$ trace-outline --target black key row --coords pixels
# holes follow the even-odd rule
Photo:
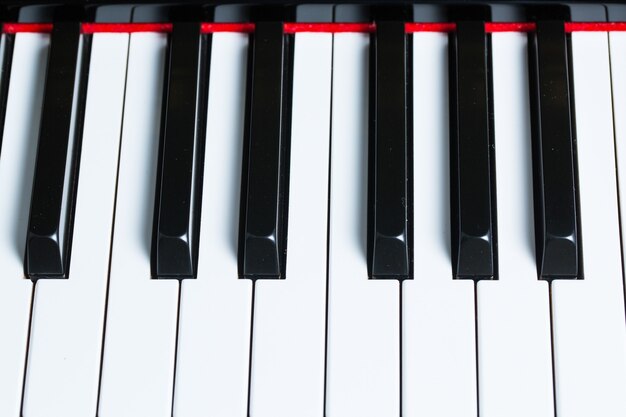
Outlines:
[[[242,279],[285,279],[293,53],[293,36],[284,33],[281,21],[258,22],[251,38],[241,194],[238,265]],[[194,278],[197,272],[199,231],[210,59],[211,35],[201,35],[199,22],[173,23],[166,70],[151,257],[152,275],[156,278]],[[490,39],[481,21],[462,21],[450,36],[450,180],[452,271],[457,279],[497,279],[497,235]],[[401,20],[382,20],[371,37],[370,70],[370,107],[367,259],[369,276],[374,279],[403,279],[412,278],[412,217],[419,214],[419,203],[412,194],[412,131],[421,128],[412,124],[411,41]],[[541,21],[529,36],[535,216],[538,274],[541,279],[582,278],[574,133],[568,43],[563,21]],[[26,275],[31,279],[68,277],[72,230],[89,59],[90,36],[81,35],[78,23],[57,23],[52,32],[24,262]],[[0,82],[0,106],[6,102],[12,38],[7,36]]]

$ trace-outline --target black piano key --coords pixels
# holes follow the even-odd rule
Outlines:
[[[6,114],[6,109],[7,103],[11,69],[14,43],[14,35],[5,34],[4,37],[4,45],[0,59],[1,63],[0,68],[0,148],[1,150]]]
[[[543,279],[573,279],[581,277],[578,213],[575,147],[568,67],[568,47],[563,21],[538,21],[536,33],[530,35],[529,64],[532,125],[532,134],[536,251],[539,277]]]
[[[279,22],[258,22],[256,27],[251,46],[251,65],[248,78],[248,103],[242,175],[240,232],[239,241],[239,275],[244,278],[256,279],[263,278],[285,278],[286,245],[288,197],[288,173],[290,132],[291,70],[289,38],[283,34],[283,25]]]
[[[153,240],[151,258],[152,276],[158,278],[195,278],[197,270],[199,232],[206,116],[206,102],[208,94],[208,38],[202,38],[199,22],[173,23],[173,29],[170,39],[169,55],[164,102],[159,164],[155,202]]]
[[[493,132],[493,115],[490,93],[488,44],[483,22],[474,21],[457,23],[456,34],[451,34],[450,58],[450,116],[451,218],[453,274],[455,278],[478,279],[496,279],[497,270],[495,190],[495,163]]]
[[[68,274],[73,218],[76,196],[76,188],[82,131],[89,52],[89,40],[86,36],[83,42],[82,54],[80,54],[80,24],[76,22],[57,22],[52,32],[42,109],[42,114],[33,184],[25,253],[25,273],[32,280],[43,278],[67,278]]]
[[[368,227],[368,270],[371,278],[405,279],[409,277],[410,266],[409,235],[409,197],[408,129],[407,114],[409,106],[407,91],[407,40],[403,21],[379,21],[373,38],[371,54],[370,95],[370,147]]]

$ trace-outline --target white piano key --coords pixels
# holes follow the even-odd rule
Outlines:
[[[548,282],[538,279],[535,258],[534,237],[533,204],[527,37],[526,33],[498,33],[492,35],[493,86],[495,129],[499,268],[499,281],[480,281],[477,286],[478,328],[479,399],[481,416],[537,417],[554,415],[549,291]]]
[[[414,179],[414,279],[402,281],[402,366],[403,416],[473,416],[477,415],[474,286],[472,280],[452,280],[450,245],[449,163],[448,42],[448,35],[440,33],[420,33],[413,35],[413,117],[414,149],[413,153]]]
[[[611,87],[608,34],[601,32],[572,32],[573,76],[580,199],[584,280],[554,280],[552,287],[552,301],[556,403],[556,411],[559,416],[578,417],[597,415],[610,417],[626,415],[626,330],[624,314],[624,291],[622,276],[614,147]]]
[[[322,416],[324,399],[324,368],[325,354],[328,181],[332,57],[332,34],[317,34],[304,33],[295,35],[295,43],[290,170],[287,263],[285,280],[256,280],[251,371],[250,416],[261,417]]]
[[[368,76],[369,34],[334,34],[333,66],[331,152],[329,264],[326,417],[356,416],[393,416],[400,414],[399,284],[397,280],[369,280],[367,275],[366,248],[368,102]]]
[[[626,207],[626,117],[626,77],[626,36],[626,32],[610,32],[609,37],[611,75],[613,106],[613,118],[615,133],[615,145],[618,185],[618,190],[619,206],[621,209],[620,218],[623,231],[626,226],[626,214],[624,211]],[[622,233],[621,237],[622,241],[622,257],[626,256],[626,234]]]
[[[130,46],[127,79],[113,236],[111,265],[98,416],[103,417],[147,416],[154,417],[171,415],[179,288],[178,280],[152,280],[150,274],[150,253],[160,115],[167,36],[163,34],[141,33],[130,35]]]
[[[204,416],[245,417],[247,413],[252,291],[252,280],[238,279],[237,264],[237,242],[239,219],[239,206],[248,43],[248,34],[217,33],[212,35],[211,61],[207,129],[204,169],[202,215],[199,252],[198,275],[196,279],[188,279],[182,281],[174,407],[175,417]]]
[[[90,62],[80,167],[69,279],[39,280],[36,284],[31,326],[27,373],[24,396],[23,415],[29,417],[58,415],[79,417],[96,414],[110,246],[125,83],[128,46],[128,34],[95,34],[92,39],[91,55]]]
[[[8,417],[19,417],[20,413],[31,305],[32,282],[24,277],[23,259],[33,174],[39,129],[46,66],[50,36],[42,34],[16,34],[6,116],[0,159],[0,211],[0,336],[2,346],[0,357],[0,415]]]

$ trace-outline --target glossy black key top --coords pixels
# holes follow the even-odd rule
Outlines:
[[[33,184],[25,253],[25,274],[33,280],[41,278],[68,278],[68,272],[75,200],[85,95],[89,43],[86,39],[80,52],[80,24],[76,22],[59,22],[54,24],[52,33],[42,109],[42,114]]]
[[[458,22],[456,34],[451,34],[450,59],[450,117],[451,221],[451,239],[454,278],[478,279],[495,279],[497,274],[494,147],[493,134],[492,108],[490,94],[488,45],[483,22]]]
[[[267,278],[284,278],[286,254],[288,165],[290,125],[291,82],[288,37],[283,34],[283,25],[279,22],[258,22],[252,39],[251,63],[248,78],[248,110],[244,146],[244,159],[242,173],[240,233],[239,240],[239,277],[252,279]]]
[[[151,256],[152,276],[156,278],[195,278],[197,270],[198,248],[202,186],[204,148],[208,86],[207,60],[209,38],[202,39],[199,22],[173,23],[173,29],[170,39],[169,56],[164,101],[159,164],[155,197],[155,208],[152,252]]]
[[[575,142],[573,128],[572,106],[569,82],[567,40],[563,21],[538,21],[535,35],[530,34],[529,65],[532,124],[532,135],[536,250],[539,276],[543,279],[567,278],[572,279],[581,278],[579,235],[577,201]]]
[[[407,156],[408,140],[408,128],[407,115],[409,107],[407,92],[407,45],[404,21],[381,22],[377,22],[377,30],[372,36],[370,87],[370,134],[368,232],[368,270],[371,278],[405,279],[409,277],[410,262],[409,239],[409,212],[411,204],[408,191],[409,167]]]

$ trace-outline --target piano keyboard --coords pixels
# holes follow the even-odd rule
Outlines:
[[[47,7],[23,4],[1,10],[0,76],[0,417],[391,417],[621,417],[626,415],[626,324],[622,222],[626,212],[626,6],[582,4],[563,6],[502,5],[386,7],[345,5],[168,7],[136,6]]]

